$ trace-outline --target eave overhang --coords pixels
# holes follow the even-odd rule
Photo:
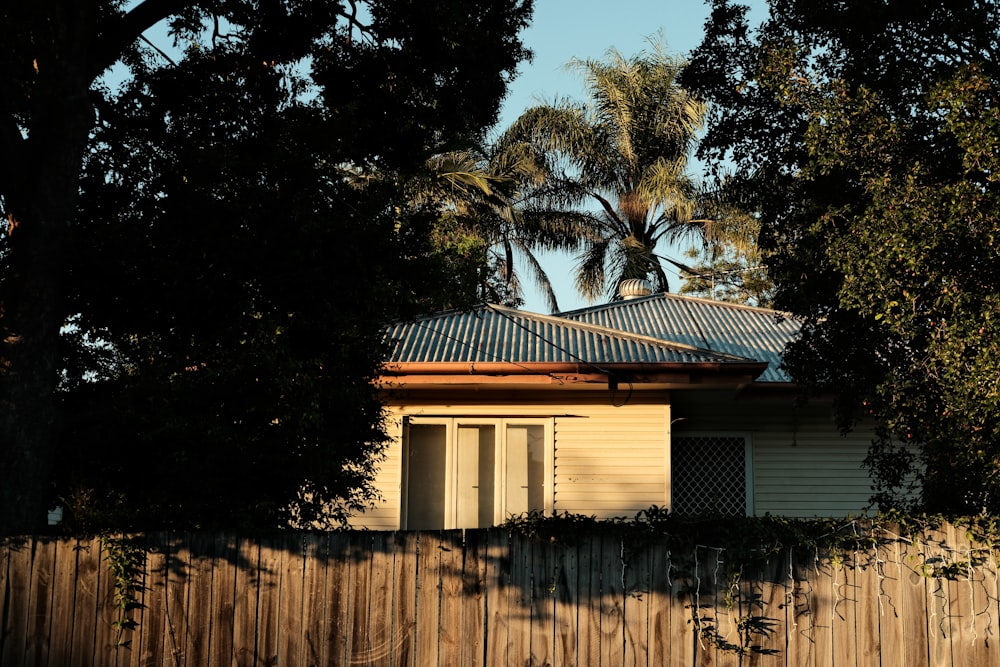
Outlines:
[[[389,364],[383,370],[378,384],[385,388],[418,388],[422,389],[467,387],[474,386],[480,389],[528,386],[535,388],[570,389],[601,389],[627,385],[634,389],[647,388],[680,388],[694,385],[731,386],[744,386],[753,382],[767,367],[766,362],[694,362],[663,364],[635,363],[604,364],[597,366],[583,363],[434,362]]]

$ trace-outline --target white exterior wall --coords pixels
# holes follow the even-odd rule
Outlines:
[[[868,505],[872,491],[868,470],[861,467],[874,434],[869,430],[860,428],[843,437],[837,429],[828,403],[815,402],[796,409],[794,396],[739,395],[735,392],[712,392],[690,391],[674,393],[672,397],[675,432],[742,434],[751,440],[751,466],[753,485],[753,513],[758,516],[766,514],[794,517],[835,517],[861,513]]]
[[[631,517],[652,505],[666,506],[669,474],[668,452],[670,413],[666,391],[650,396],[633,395],[625,406],[614,407],[607,392],[587,392],[554,398],[550,395],[519,396],[516,402],[475,403],[463,398],[433,403],[395,405],[388,408],[388,430],[393,439],[386,449],[386,458],[379,468],[375,482],[382,498],[372,509],[352,519],[351,527],[393,531],[400,527],[403,469],[402,416],[552,417],[554,422],[554,477],[553,510],[558,513],[569,512],[604,518],[623,516]]]

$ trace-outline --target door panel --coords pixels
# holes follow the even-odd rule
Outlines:
[[[507,425],[506,432],[506,467],[505,512],[507,516],[520,514],[534,510],[540,511],[544,509],[544,487],[545,437],[543,425]]]
[[[494,506],[496,438],[496,428],[492,425],[459,425],[457,430],[456,463],[456,528],[490,527],[494,521]]]
[[[407,528],[413,530],[432,530],[445,528],[445,512],[447,429],[444,424],[414,424],[409,427],[408,455],[407,516]]]

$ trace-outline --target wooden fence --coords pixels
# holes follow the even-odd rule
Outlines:
[[[1000,664],[1000,600],[995,555],[967,542],[963,531],[948,527],[912,541],[885,534],[878,547],[861,553],[786,553],[753,572],[738,569],[722,547],[696,546],[677,554],[662,544],[640,546],[614,537],[585,538],[573,545],[534,541],[497,529],[461,532],[290,534],[275,538],[247,539],[231,535],[185,534],[153,535],[144,538],[135,607],[116,599],[116,587],[105,544],[97,540],[37,538],[0,542],[0,594],[2,598],[0,666],[313,665],[585,665],[791,665],[987,666]]]

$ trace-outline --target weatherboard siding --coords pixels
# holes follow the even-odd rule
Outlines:
[[[798,435],[794,440],[771,431],[762,431],[754,435],[754,450],[755,514],[762,515],[767,513],[788,516],[841,516],[861,513],[868,505],[872,491],[869,473],[862,465],[871,441],[871,433],[856,433],[842,437],[833,425],[821,419],[803,420]]]
[[[740,434],[750,438],[752,446],[753,511],[755,515],[769,514],[792,517],[835,516],[857,515],[867,508],[872,491],[869,473],[862,465],[872,438],[871,430],[860,428],[845,436],[840,433],[832,419],[830,404],[818,402],[797,409],[793,396],[740,396],[733,392],[675,392],[673,400],[676,436],[688,433],[711,433]]]
[[[616,408],[607,392],[597,392],[568,404],[543,395],[528,397],[528,402],[476,404],[461,396],[449,401],[389,406],[387,428],[392,439],[379,466],[374,482],[381,498],[372,508],[351,519],[352,527],[379,530],[394,530],[400,528],[403,448],[402,439],[402,416],[551,417],[554,423],[554,478],[553,508],[557,513],[569,512],[602,518],[630,516],[653,505],[664,506],[667,502],[669,456],[668,452],[670,411],[665,391],[648,396],[632,396],[625,405]],[[615,394],[614,399],[623,400],[625,394]]]
[[[603,404],[573,406],[571,412],[579,413],[579,417],[560,417],[555,420],[555,511],[605,518],[634,515],[652,505],[663,506],[667,503],[669,464],[669,430],[670,408],[665,402],[643,404],[631,402],[621,407]]]
[[[862,467],[873,433],[863,428],[843,437],[833,423],[829,405],[819,403],[796,409],[793,395],[763,396],[729,391],[695,390],[632,396],[622,407],[615,407],[606,391],[574,398],[572,403],[561,402],[546,394],[511,396],[509,402],[475,403],[476,395],[457,393],[433,403],[407,403],[390,407],[389,431],[392,437],[374,482],[382,498],[373,508],[352,520],[352,526],[395,531],[400,525],[402,466],[402,415],[425,416],[552,417],[554,424],[553,510],[602,518],[630,516],[653,505],[669,506],[669,436],[673,419],[673,435],[742,435],[751,441],[751,458],[753,513],[797,517],[858,515],[867,507],[872,488],[867,470]]]
[[[365,528],[373,530],[398,530],[400,526],[401,493],[403,472],[402,423],[402,416],[391,411],[387,411],[386,432],[391,438],[384,451],[384,458],[378,465],[374,481],[374,485],[378,492],[379,498],[370,509],[350,519],[351,528]]]

